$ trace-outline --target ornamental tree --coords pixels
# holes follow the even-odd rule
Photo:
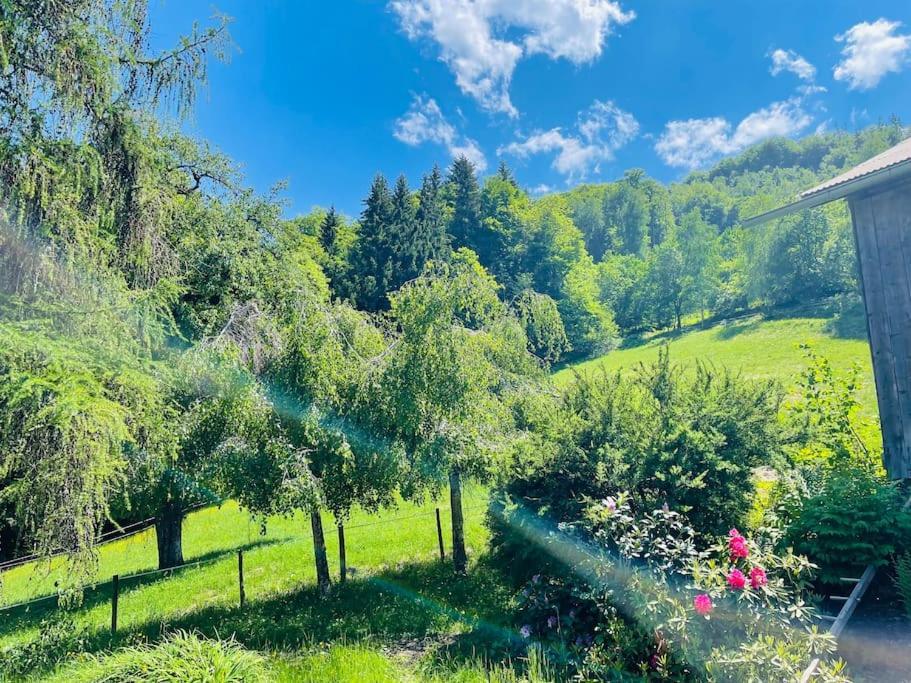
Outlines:
[[[428,490],[435,491],[448,479],[452,511],[453,561],[458,572],[467,569],[461,496],[463,476],[484,476],[489,465],[504,448],[511,429],[503,395],[539,369],[527,350],[524,329],[499,300],[495,281],[480,265],[473,251],[457,250],[451,264],[431,264],[421,276],[390,296],[395,335],[387,360],[379,373],[375,386],[381,394],[379,419],[386,437],[404,444],[411,462],[406,496]]]

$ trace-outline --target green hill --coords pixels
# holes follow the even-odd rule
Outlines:
[[[829,360],[836,371],[847,372],[855,364],[860,368],[862,381],[859,394],[866,417],[876,416],[875,390],[869,347],[866,337],[862,311],[859,306],[851,306],[839,314],[827,306],[811,312],[802,311],[770,317],[759,314],[719,323],[706,328],[696,327],[677,333],[665,333],[642,339],[627,340],[620,348],[601,357],[564,367],[554,375],[558,383],[570,382],[575,372],[587,372],[602,368],[608,371],[623,371],[654,360],[663,344],[668,344],[672,362],[690,365],[699,360],[739,370],[746,377],[778,379],[787,388],[793,387],[800,372],[807,367],[806,353],[799,346],[808,342],[817,353]]]

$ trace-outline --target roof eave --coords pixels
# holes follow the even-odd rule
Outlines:
[[[741,225],[746,228],[751,228],[798,211],[813,208],[848,196],[869,189],[874,186],[891,182],[906,176],[911,176],[911,158],[893,165],[805,196],[792,203],[743,221]]]

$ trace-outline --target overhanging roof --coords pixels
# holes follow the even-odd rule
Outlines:
[[[812,208],[847,196],[906,176],[911,177],[911,138],[909,138],[840,175],[800,194],[795,202],[743,221],[743,227],[753,227],[800,210]]]

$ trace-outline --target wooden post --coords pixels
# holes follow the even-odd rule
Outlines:
[[[438,506],[435,511],[436,513],[436,524],[438,537],[439,551],[441,561],[445,561],[445,555],[444,544],[441,520],[440,511]]]
[[[456,468],[452,468],[449,478],[450,484],[450,507],[451,513],[452,547],[453,566],[455,571],[460,574],[464,574],[467,569],[467,558],[464,534],[464,522],[461,495],[461,472]]]
[[[114,574],[112,578],[112,604],[111,627],[111,634],[116,635],[118,620],[119,583],[119,575]]]
[[[340,562],[339,568],[340,574],[340,583],[345,583],[347,576],[346,551],[344,528],[343,523],[338,523],[339,558]]]
[[[243,550],[238,550],[238,566],[239,588],[239,605],[242,610],[245,603],[244,572],[243,559]]]
[[[319,507],[313,507],[310,512],[312,533],[318,589],[321,596],[328,595],[331,587],[331,580],[324,533]]]

